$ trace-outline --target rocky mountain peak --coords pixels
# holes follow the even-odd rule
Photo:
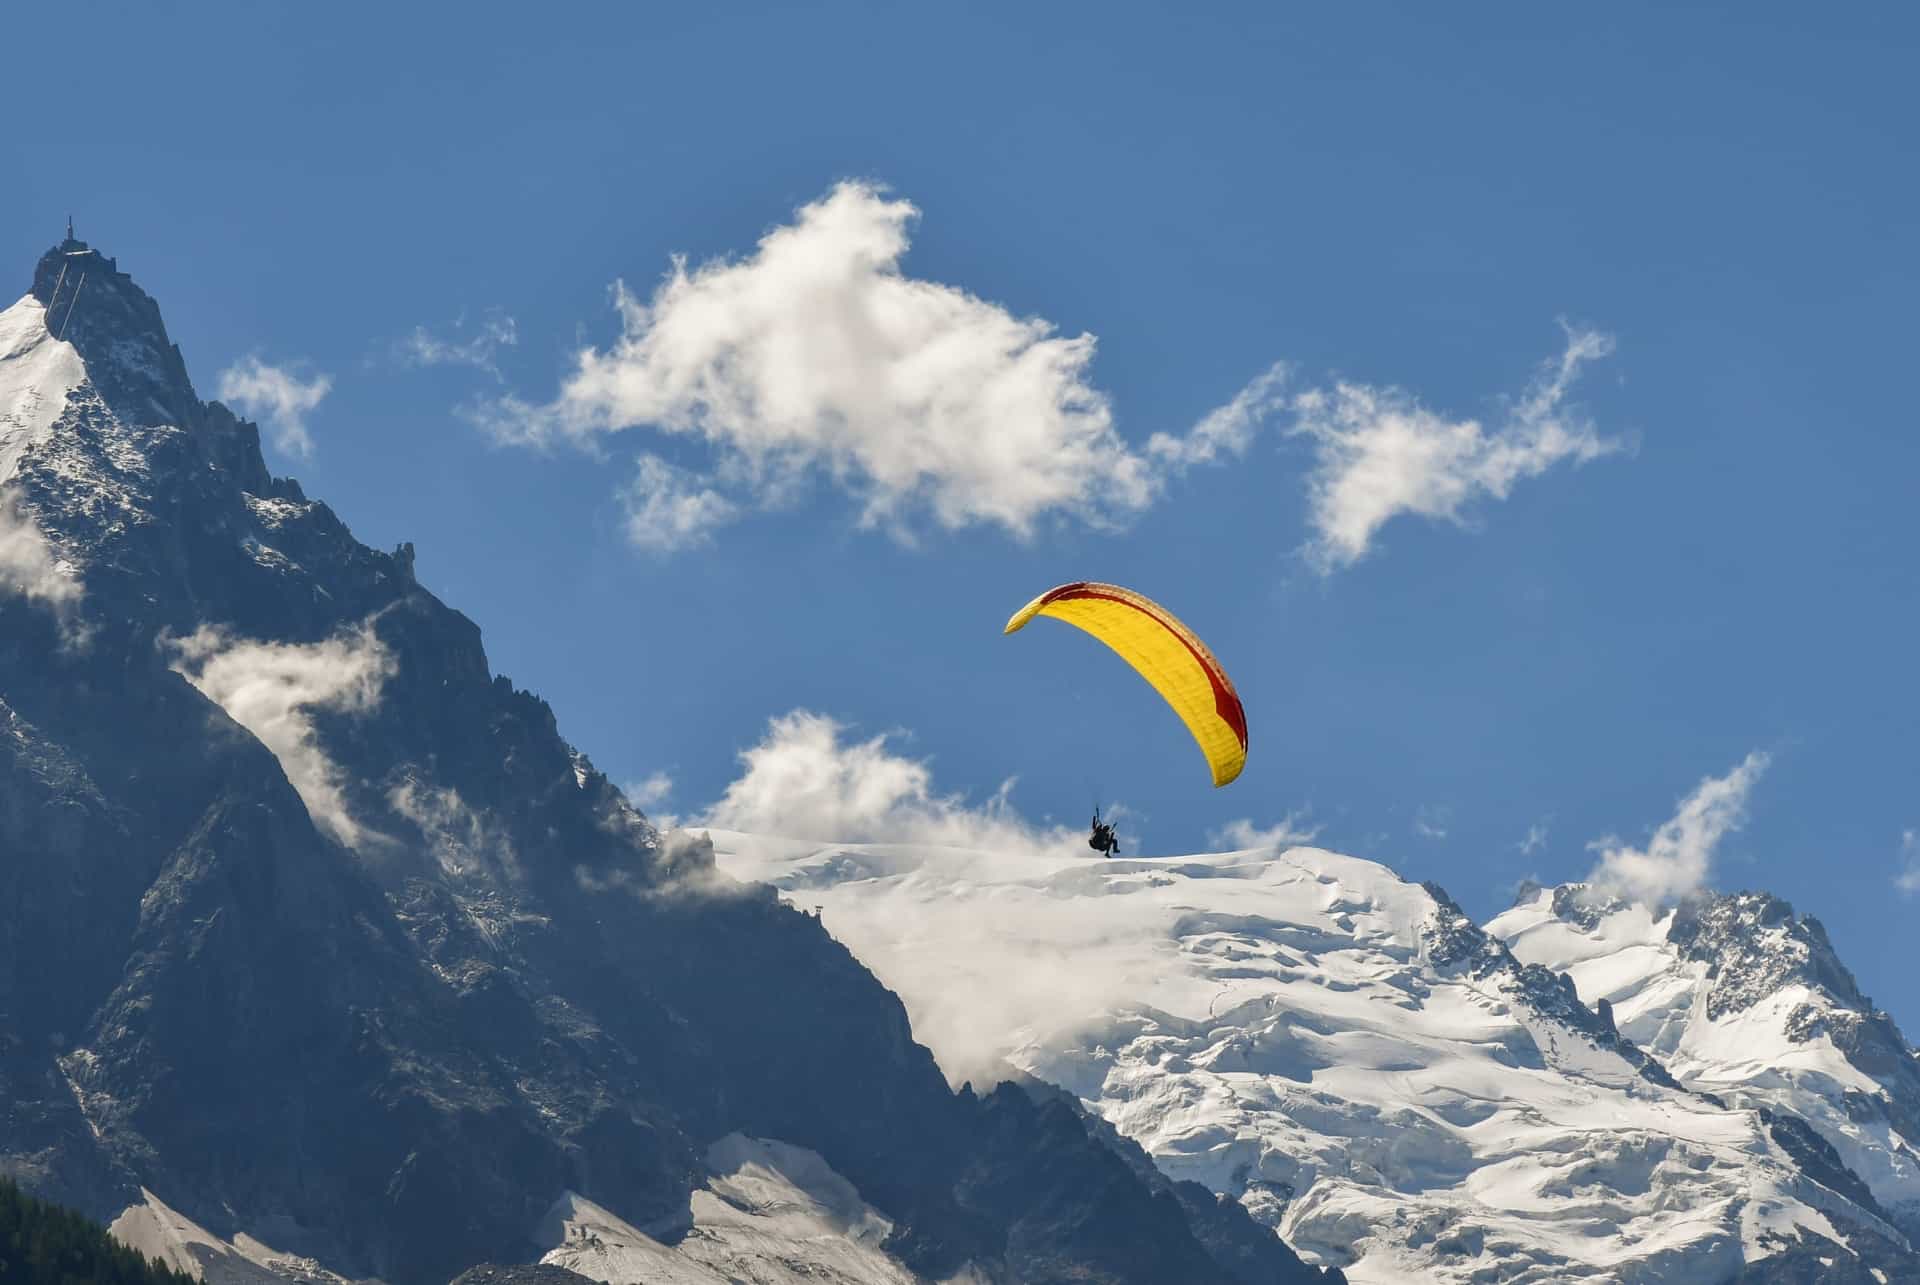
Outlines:
[[[1552,912],[1555,916],[1589,931],[1594,930],[1603,918],[1624,906],[1622,902],[1586,884],[1568,884],[1553,888],[1551,895]]]
[[[1811,1174],[1830,1168],[1806,1139],[1787,1139],[1797,1117],[1870,1189],[1875,1200],[1910,1237],[1920,1233],[1920,1086],[1913,1051],[1888,1015],[1876,1009],[1842,961],[1821,922],[1766,892],[1703,893],[1666,910],[1612,900],[1582,884],[1543,890],[1488,925],[1521,958],[1569,973],[1590,1003],[1608,999],[1622,1033],[1656,1053],[1682,1084],[1734,1105],[1767,1109],[1776,1140],[1791,1146]],[[1837,1191],[1849,1185],[1836,1177],[1820,1179]]]
[[[1435,918],[1422,930],[1430,961],[1443,968],[1460,965],[1476,979],[1504,973],[1502,991],[1541,1017],[1587,1037],[1598,1047],[1615,1052],[1647,1080],[1666,1087],[1678,1087],[1661,1065],[1620,1034],[1615,1025],[1609,1000],[1601,997],[1592,1009],[1583,1003],[1571,975],[1533,963],[1521,963],[1502,941],[1471,921],[1462,908],[1437,884],[1427,880],[1420,885],[1436,902]]]
[[[170,424],[189,429],[199,428],[204,416],[178,347],[170,340],[157,302],[110,258],[81,240],[69,237],[42,255],[35,269],[30,294],[44,306],[47,330],[58,340],[72,344],[86,364],[90,381],[122,418],[137,424]]]
[[[1711,894],[1684,902],[1676,909],[1668,938],[1684,957],[1704,963],[1714,984],[1707,1003],[1710,1018],[1745,1008],[1795,982],[1823,991],[1838,1005],[1865,1013],[1874,1012],[1871,1000],[1861,992],[1853,975],[1839,960],[1821,923],[1811,916],[1797,915],[1789,902],[1764,892],[1744,891],[1725,894]]]
[[[1910,1048],[1889,1015],[1877,1009],[1838,955],[1823,925],[1814,916],[1797,913],[1789,902],[1765,891],[1744,890],[1730,893],[1703,893],[1682,901],[1669,912],[1664,937],[1676,958],[1702,968],[1705,985],[1705,1015],[1710,1022],[1745,1012],[1793,987],[1805,987],[1813,996],[1793,1007],[1785,1031],[1797,1043],[1827,1035],[1851,1062],[1874,1077],[1907,1077]],[[1583,884],[1568,884],[1551,890],[1552,916],[1589,933],[1601,932],[1602,921],[1630,907]]]

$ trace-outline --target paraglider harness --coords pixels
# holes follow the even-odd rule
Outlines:
[[[1095,809],[1092,824],[1092,832],[1087,844],[1104,856],[1117,856],[1119,852],[1119,843],[1112,824],[1101,822],[1098,808]]]

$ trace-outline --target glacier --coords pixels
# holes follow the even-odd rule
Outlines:
[[[1815,1246],[1839,1260],[1853,1240],[1902,1255],[1906,1240],[1879,1211],[1813,1173],[1758,1112],[1683,1088],[1599,1014],[1571,999],[1569,984],[1471,925],[1439,890],[1404,879],[1382,864],[1306,847],[1157,858],[1016,857],[947,847],[832,844],[711,830],[720,865],[738,878],[766,881],[813,914],[904,999],[917,1031],[951,1076],[990,1074],[994,1061],[1059,1087],[1147,1151],[1165,1172],[1239,1198],[1308,1260],[1344,1269],[1350,1281],[1715,1281],[1795,1247]]]

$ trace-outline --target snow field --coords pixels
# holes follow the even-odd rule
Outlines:
[[[1431,961],[1427,931],[1442,911],[1429,892],[1378,864],[1310,848],[1144,859],[1017,857],[933,847],[834,845],[712,831],[717,857],[731,875],[770,882],[811,911],[898,995],[950,1078],[983,1081],[998,1061],[1062,1086],[1146,1149],[1167,1173],[1237,1196],[1306,1257],[1343,1267],[1353,1281],[1694,1281],[1713,1278],[1764,1252],[1762,1233],[1834,1232],[1813,1190],[1752,1115],[1648,1082],[1620,1054],[1533,1010],[1506,967],[1481,978]],[[1610,949],[1592,950],[1595,968],[1615,967]]]

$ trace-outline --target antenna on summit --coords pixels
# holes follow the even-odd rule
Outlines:
[[[67,240],[71,241],[75,240],[72,215],[70,213],[67,218]]]

